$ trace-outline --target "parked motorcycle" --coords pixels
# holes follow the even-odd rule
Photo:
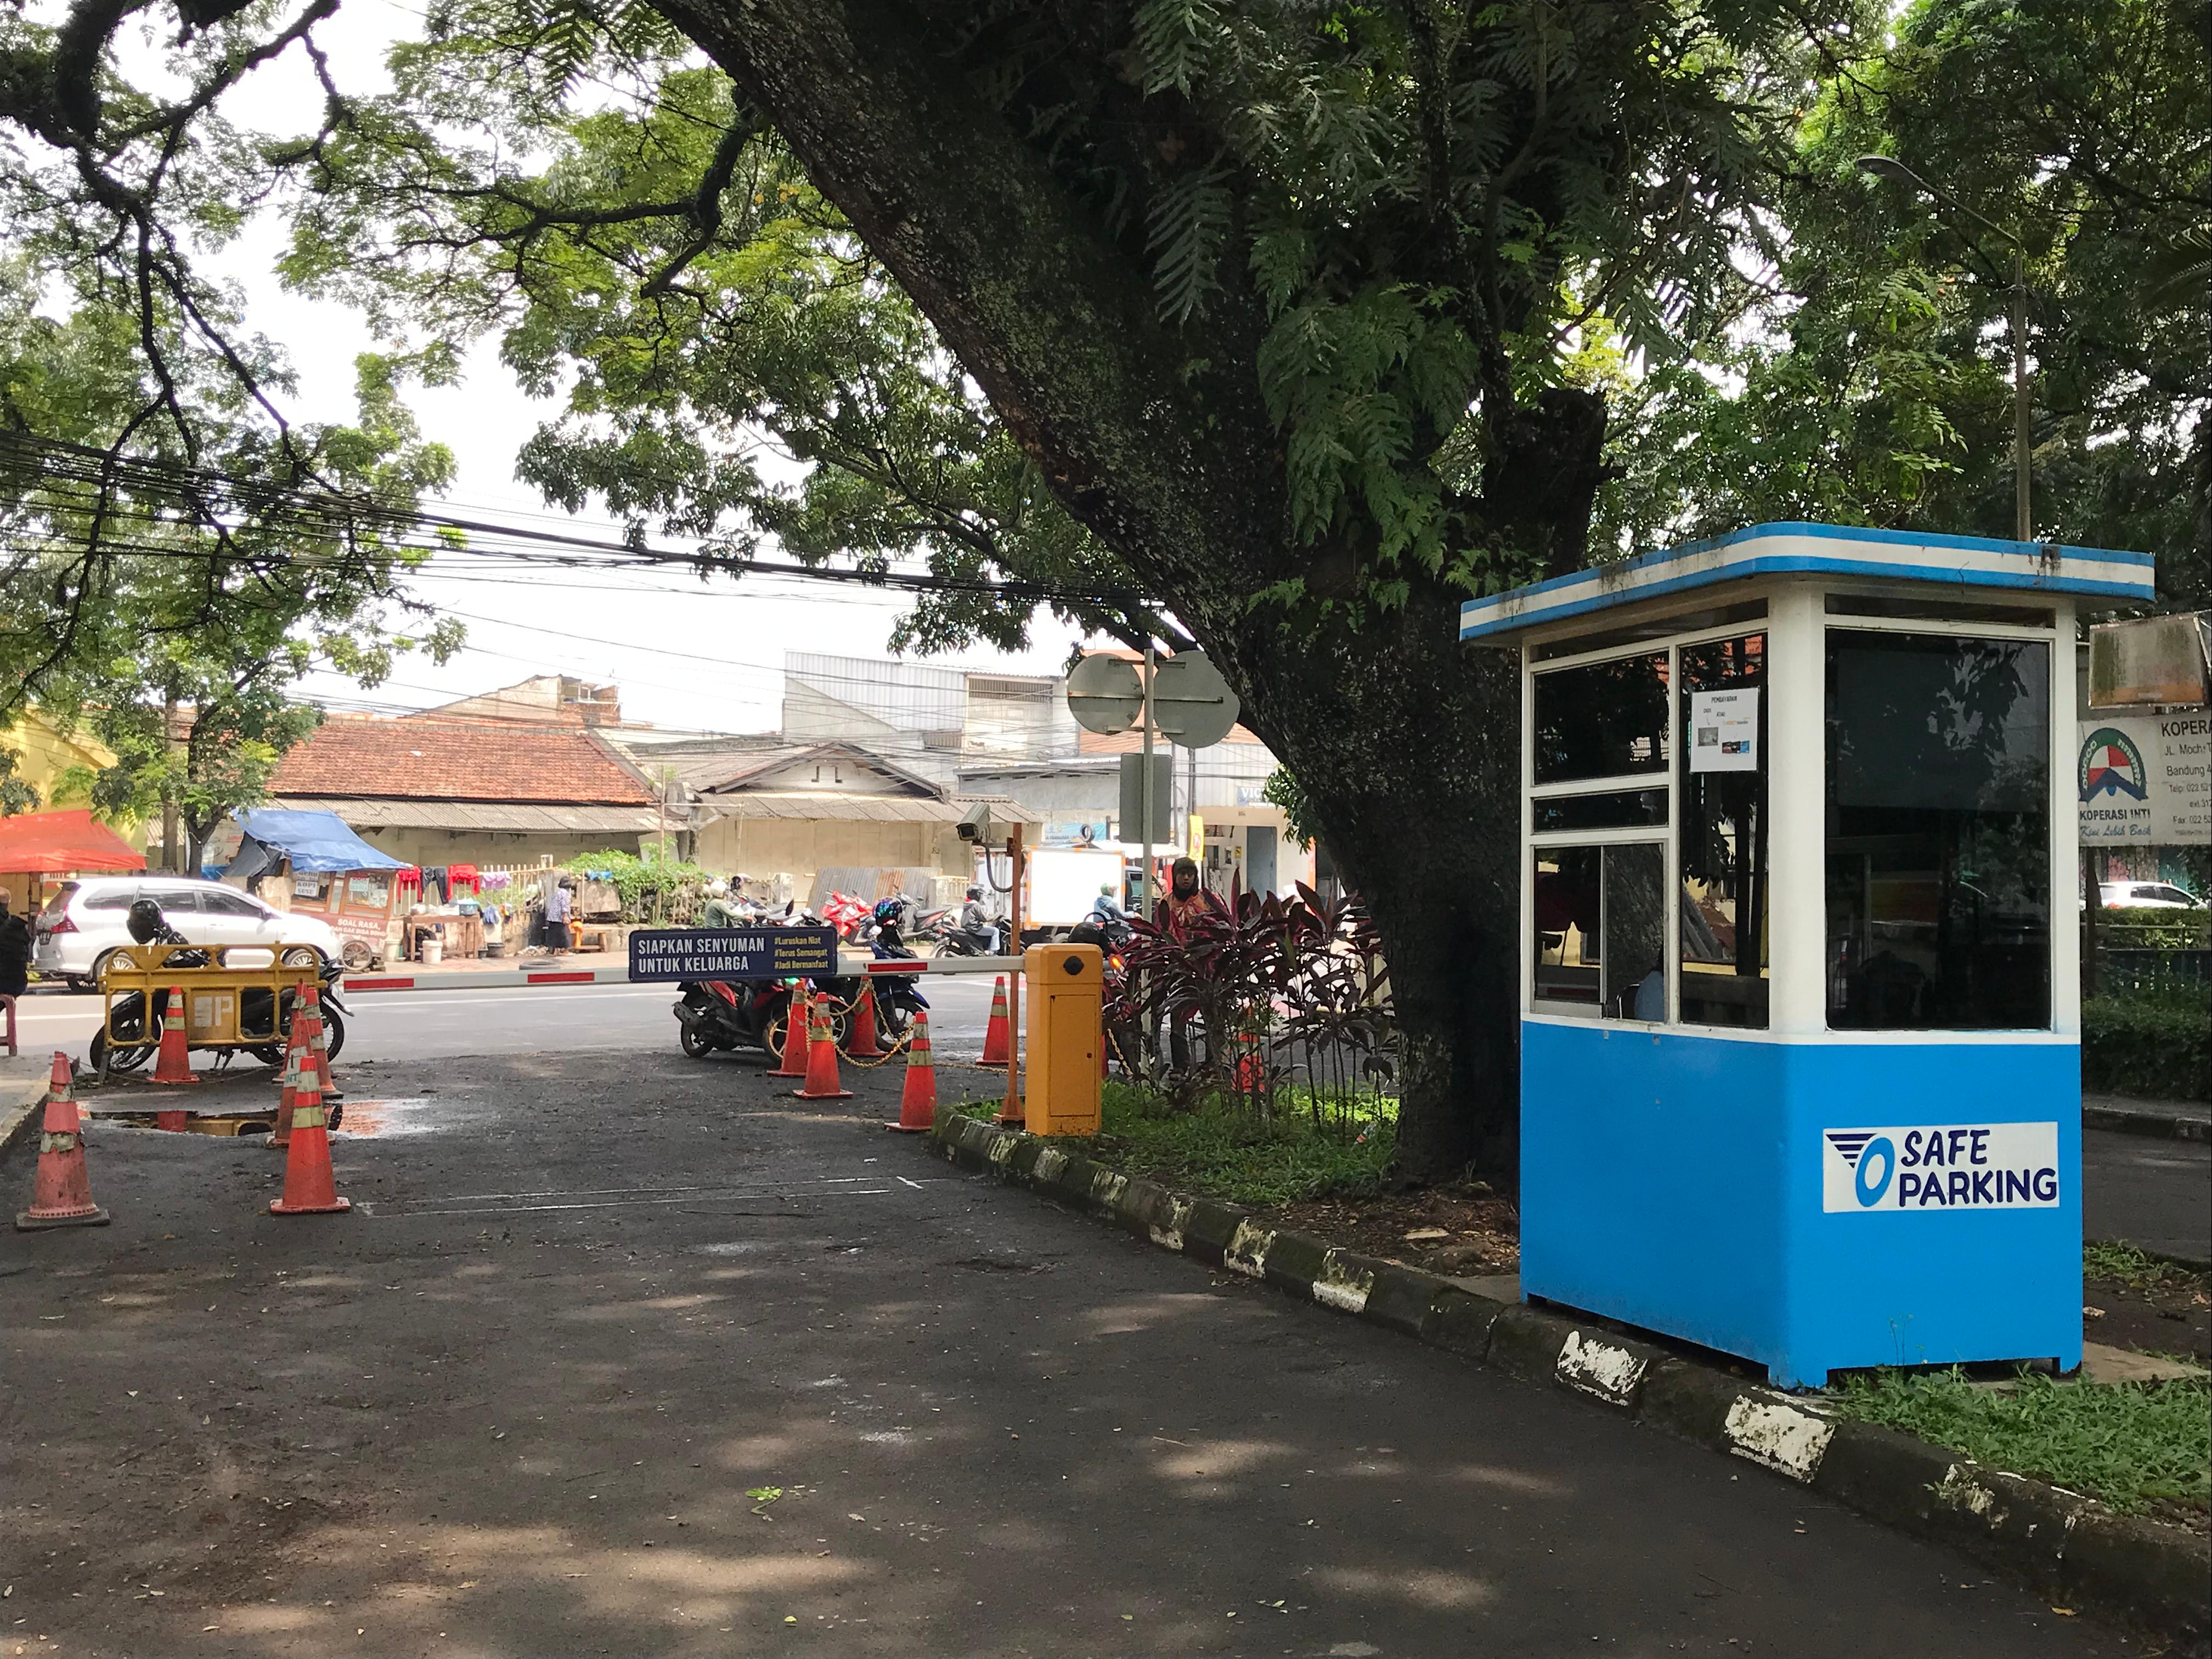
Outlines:
[[[879,1040],[894,1044],[903,1040],[916,1012],[927,1011],[930,1005],[920,989],[918,975],[872,974],[868,977],[875,993]],[[918,954],[906,945],[896,915],[884,915],[884,905],[878,906],[875,937],[871,940],[871,950],[878,961],[920,960]]]
[[[963,957],[1010,954],[1010,927],[1006,918],[996,918],[991,925],[988,945],[984,945],[960,927],[957,910],[939,911],[933,933],[937,954],[943,957]]]

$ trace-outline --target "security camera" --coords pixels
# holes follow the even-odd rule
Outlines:
[[[965,812],[957,825],[957,832],[960,839],[968,842],[988,845],[994,839],[994,826],[988,806],[978,803]]]

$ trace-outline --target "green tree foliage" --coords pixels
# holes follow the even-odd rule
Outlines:
[[[1862,155],[1890,155],[2026,243],[2034,410],[2033,469],[2037,534],[2073,544],[2155,551],[2163,594],[2178,605],[2212,602],[2212,9],[2197,0],[2103,0],[2020,5],[1921,0],[1897,20],[1893,38],[1869,33],[1853,54],[1831,64],[1775,202],[1787,239],[1752,326],[1649,377],[1620,406],[1613,444],[1626,472],[1604,506],[1611,539],[1638,546],[1773,518],[1807,518],[2003,537],[2013,532],[2010,246],[1951,209],[1856,167]]]
[[[1066,614],[1125,639],[1195,640],[1220,661],[1384,933],[1407,1045],[1400,1168],[1416,1176],[1510,1158],[1514,1063],[1516,677],[1453,638],[1462,598],[1688,532],[1790,514],[2002,532],[2009,526],[2002,283],[1957,225],[1852,167],[1861,150],[1895,153],[2028,239],[2040,380],[2043,522],[2074,539],[2185,548],[2203,502],[2203,16],[2195,0],[1763,8],[1723,0],[1516,0],[1478,9],[970,0],[692,0],[659,14],[581,0],[453,0],[395,58],[392,95],[352,96],[335,76],[319,131],[223,152],[243,198],[303,191],[289,274],[377,309],[413,349],[495,329],[517,371],[566,405],[526,450],[526,468],[551,495],[707,537],[725,561],[764,542],[872,566],[919,554],[947,575],[1054,585]],[[201,117],[92,75],[123,6],[83,0],[56,35],[15,34],[0,112],[68,161],[37,176],[49,196],[126,230],[161,221],[164,191],[206,216],[219,198],[161,169]],[[194,0],[185,62],[211,109],[263,52],[307,39],[326,0],[277,13]],[[914,645],[1020,638],[1032,589],[932,596],[908,629]],[[121,235],[114,270],[192,291],[172,245]]]
[[[56,781],[56,804],[82,799],[107,817],[149,820],[173,808],[191,851],[226,811],[261,799],[275,763],[319,718],[289,693],[310,668],[329,667],[371,684],[387,673],[395,655],[422,643],[444,653],[459,639],[453,623],[395,632],[380,614],[402,597],[397,578],[422,556],[396,539],[418,491],[445,482],[452,463],[443,447],[423,443],[399,397],[399,365],[371,356],[360,362],[356,423],[272,430],[251,418],[241,384],[189,354],[173,359],[169,387],[155,386],[131,315],[86,303],[58,319],[38,303],[31,260],[1,268],[0,329],[0,720],[32,702],[63,730],[82,725],[118,756],[112,768],[71,769]],[[321,479],[337,509],[324,515],[264,509],[264,486],[286,486],[297,468]],[[264,351],[258,378],[266,386],[281,378]],[[146,416],[173,401],[183,421]]]

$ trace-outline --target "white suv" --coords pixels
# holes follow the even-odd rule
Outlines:
[[[2107,908],[2130,908],[2191,909],[2203,908],[2202,902],[2181,888],[2160,881],[2136,880],[2102,883],[2100,889],[2101,903]]]
[[[342,943],[329,924],[317,918],[280,912],[251,895],[217,882],[149,872],[136,875],[96,878],[64,883],[34,921],[33,966],[41,975],[65,979],[73,988],[82,989],[96,985],[100,957],[109,951],[132,942],[126,926],[130,906],[141,896],[159,903],[167,924],[193,944],[311,946],[324,961],[339,960]]]

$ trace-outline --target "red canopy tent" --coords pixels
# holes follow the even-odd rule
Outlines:
[[[145,868],[144,854],[134,851],[113,830],[94,820],[88,809],[30,813],[0,818],[0,872],[41,874],[100,871],[137,871]]]

